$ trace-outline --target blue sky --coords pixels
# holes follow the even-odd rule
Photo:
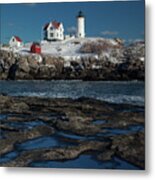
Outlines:
[[[108,38],[111,37],[119,37],[125,39],[127,42],[128,40],[143,39],[144,37],[144,15],[145,17],[144,8],[144,0],[140,0],[138,1],[130,1],[100,2],[91,2],[57,3],[45,3],[39,4],[35,3],[29,4],[1,4],[1,19],[0,23],[1,33],[1,42],[7,43],[12,35],[18,35],[25,42],[32,41],[36,41],[40,40],[42,36],[41,33],[42,26],[50,21],[55,20],[62,22],[64,26],[66,35],[70,30],[75,29],[76,25],[76,16],[79,10],[82,10],[86,17],[86,36],[93,37],[99,36]]]

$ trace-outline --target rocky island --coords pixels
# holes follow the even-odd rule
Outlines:
[[[62,43],[58,42],[54,42],[50,43],[42,42],[42,54],[38,55],[30,53],[29,48],[30,44],[25,45],[24,47],[15,51],[3,47],[0,51],[0,79],[3,80],[9,79],[14,80],[34,80],[32,79],[41,80],[73,79],[92,80],[140,80],[144,81],[145,63],[145,46],[144,42],[136,42],[129,45],[124,45],[122,40],[116,39],[90,38],[86,38],[82,40],[75,39],[66,41]]]

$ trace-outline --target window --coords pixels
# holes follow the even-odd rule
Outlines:
[[[50,33],[50,37],[53,37],[54,34],[52,33]]]

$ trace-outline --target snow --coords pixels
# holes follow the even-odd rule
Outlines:
[[[139,57],[140,61],[144,61],[145,60],[144,57],[140,57],[140,59]]]
[[[35,54],[35,56],[34,56],[36,61],[40,63],[42,62],[42,58],[39,54]]]
[[[64,66],[65,67],[70,67],[71,65],[69,61],[65,61]]]
[[[101,69],[102,67],[103,66],[92,64],[92,69]]]
[[[112,45],[116,45],[118,43],[113,39],[108,39],[93,37],[95,38],[72,38],[61,41],[55,41],[49,42],[45,41],[41,41],[41,48],[42,54],[45,54],[50,55],[56,57],[63,57],[63,59],[67,61],[70,60],[78,60],[82,58],[80,57],[93,57],[96,59],[98,59],[99,58],[97,54],[89,53],[80,53],[80,49],[83,44],[85,43],[89,43],[100,40],[103,40],[107,42]],[[4,49],[2,46],[2,49],[8,51],[12,51],[19,54],[24,56],[26,55],[33,54],[30,52],[30,48],[32,44],[33,43],[25,43],[23,47],[19,47],[15,49],[7,48],[5,47]],[[108,53],[104,52],[106,53],[103,55],[109,56]]]

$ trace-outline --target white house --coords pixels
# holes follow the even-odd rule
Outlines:
[[[44,40],[50,41],[63,40],[64,40],[64,31],[63,24],[59,22],[55,21],[48,23],[45,25],[43,31],[44,29]]]
[[[12,36],[9,42],[10,47],[21,47],[23,44],[22,40],[17,36]]]

